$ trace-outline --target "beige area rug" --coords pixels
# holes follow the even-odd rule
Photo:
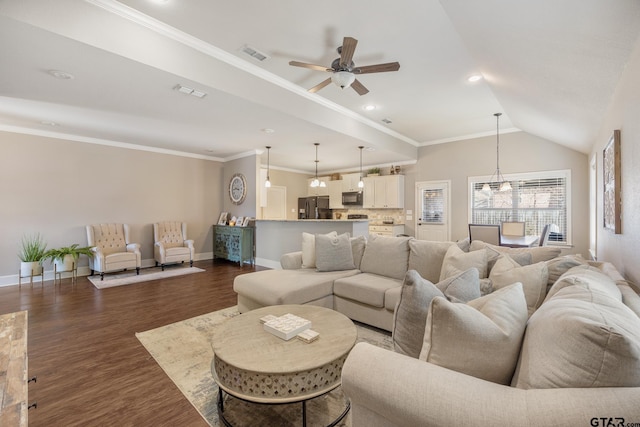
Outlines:
[[[224,425],[218,420],[217,406],[218,388],[210,372],[213,353],[211,346],[211,338],[215,329],[229,318],[238,315],[237,306],[228,308],[144,332],[135,335],[160,366],[207,422],[211,426]],[[236,399],[225,394],[225,416],[235,426],[259,425],[298,426],[302,425],[301,404],[269,405],[252,404]],[[341,414],[345,407],[345,402],[340,387],[327,395],[319,397],[307,403],[307,426],[326,425]],[[392,345],[390,333],[356,323],[358,334],[358,341],[365,341],[381,347],[391,349]],[[349,414],[339,426],[350,426]]]
[[[154,280],[202,272],[206,270],[195,267],[184,267],[180,266],[174,267],[168,266],[163,272],[160,267],[156,267],[141,269],[139,275],[136,274],[135,270],[118,273],[106,273],[103,280],[100,279],[99,273],[92,276],[87,276],[88,279],[96,288],[101,289],[132,284],[137,283]]]

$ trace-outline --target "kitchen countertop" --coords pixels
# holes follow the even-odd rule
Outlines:
[[[286,220],[280,219],[256,219],[256,222],[260,221],[265,222],[368,222],[368,219],[284,219]]]

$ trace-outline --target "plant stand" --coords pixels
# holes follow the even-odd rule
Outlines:
[[[66,268],[64,269],[58,270],[58,263],[54,263],[54,285],[56,284],[56,280],[58,280],[61,284],[62,278],[62,273],[70,272],[71,274],[71,281],[72,285],[75,284],[77,276],[77,266],[75,262],[72,262],[70,268]],[[63,268],[65,267],[60,267]]]
[[[21,271],[19,271],[19,287],[21,287],[21,279],[24,278],[30,278],[30,285],[33,286],[33,278],[36,277],[40,276],[41,280],[41,286],[43,286],[44,280],[44,270],[41,269],[41,270],[40,274],[34,274],[34,270],[31,270],[31,274],[27,276],[23,276]]]

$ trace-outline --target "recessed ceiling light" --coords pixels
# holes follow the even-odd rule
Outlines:
[[[370,104],[363,106],[363,109],[367,111],[372,111],[376,109],[376,106],[371,104]]]
[[[477,75],[472,75],[466,79],[470,82],[476,82],[482,80],[482,75],[476,74]]]
[[[364,147],[364,151],[375,151],[375,148],[370,146],[366,146],[368,147]]]
[[[53,127],[58,126],[58,123],[52,121],[48,121],[44,120],[40,122],[40,123],[47,126],[51,126]]]
[[[75,78],[75,76],[69,73],[63,71],[57,70],[48,70],[48,73],[57,79],[70,80]]]
[[[261,129],[262,132],[267,134],[271,134],[275,132],[275,130],[270,128],[265,128]]]

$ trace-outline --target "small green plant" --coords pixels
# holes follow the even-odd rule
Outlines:
[[[73,244],[70,246],[47,250],[45,254],[44,252],[43,260],[50,259],[53,261],[57,260],[62,261],[66,255],[71,255],[76,262],[80,255],[86,255],[90,257],[93,256],[93,252],[91,251],[91,247],[78,247],[78,244]]]
[[[35,233],[37,234],[23,236],[22,241],[22,245],[21,250],[18,254],[19,259],[23,262],[39,262],[43,261],[46,251],[46,246],[47,246],[45,242],[39,233]]]
[[[372,167],[374,168],[370,168],[367,173],[370,174],[379,174],[380,172],[380,168],[378,167]]]

